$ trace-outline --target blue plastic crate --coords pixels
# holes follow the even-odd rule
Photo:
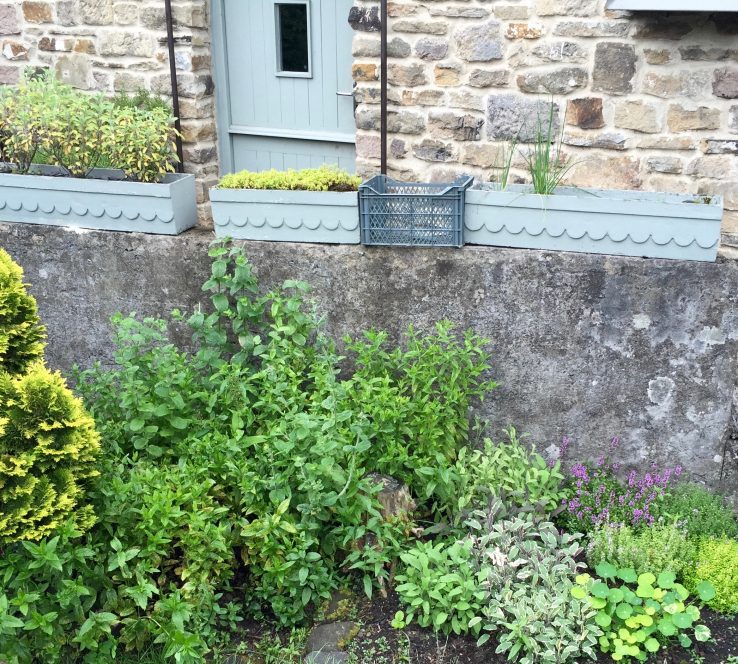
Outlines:
[[[383,175],[376,175],[359,186],[359,211],[361,226],[361,242],[366,245],[425,246],[460,247],[464,244],[463,232],[464,226],[465,190],[473,183],[473,178],[468,176],[459,177],[452,183],[413,183],[399,182]]]

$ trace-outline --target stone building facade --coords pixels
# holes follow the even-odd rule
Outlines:
[[[168,97],[171,92],[163,0],[0,0],[0,84],[17,83],[26,68],[52,68],[60,79],[83,90],[100,90],[111,93],[143,88]],[[172,0],[182,129],[184,139],[185,171],[196,173],[198,181],[198,200],[206,216],[207,187],[217,179],[214,85],[211,70],[209,15],[209,0]]]
[[[564,150],[576,163],[568,177],[573,184],[724,195],[727,210],[738,211],[738,13],[630,13],[605,10],[605,0],[391,0],[389,4],[389,172],[405,180],[444,180],[464,171],[485,180],[495,179],[501,160],[501,147],[512,137],[530,141],[539,117],[545,115],[551,101],[562,124]],[[83,90],[132,91],[140,87],[168,96],[170,89],[163,0],[0,0],[0,83],[16,83],[25,68],[52,68],[60,78]],[[211,0],[172,0],[186,170],[198,176],[198,200],[207,216],[207,190],[218,176],[215,95],[228,92],[215,90],[212,58]],[[355,84],[357,171],[365,176],[377,172],[379,164],[379,12],[377,0],[355,0],[346,18],[355,30],[352,67]],[[525,180],[524,162],[519,150],[513,164],[513,179]]]
[[[638,13],[607,11],[603,0],[392,0],[389,5],[389,171],[402,179],[439,181],[464,171],[485,180],[494,179],[501,160],[500,147],[511,138],[532,141],[540,115],[545,125],[550,102],[554,104],[556,122],[564,125],[563,149],[576,163],[568,178],[574,185],[724,195],[727,210],[738,210],[738,13]],[[376,172],[379,161],[379,23],[377,2],[365,2],[353,9],[357,137],[358,168],[364,174]],[[525,180],[525,162],[518,153],[513,163],[514,179]]]

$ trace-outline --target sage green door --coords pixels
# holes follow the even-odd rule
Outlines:
[[[351,171],[355,169],[355,125],[353,111],[351,64],[352,31],[347,20],[352,0],[213,0],[213,33],[216,67],[221,171],[303,168],[329,163]]]

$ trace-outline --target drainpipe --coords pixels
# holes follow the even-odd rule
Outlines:
[[[175,118],[174,125],[177,132],[175,140],[178,159],[177,171],[181,173],[184,171],[184,162],[181,132],[178,86],[175,58],[173,26],[171,0],[164,0],[165,8],[165,16],[167,35],[167,40],[171,88],[173,113]]]
[[[380,128],[381,138],[380,171],[382,175],[387,175],[387,105],[388,101],[387,64],[388,55],[387,50],[388,31],[387,0],[381,0],[381,4],[380,21],[381,25],[380,40],[380,76],[381,80],[380,95]]]

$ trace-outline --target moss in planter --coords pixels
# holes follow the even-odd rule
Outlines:
[[[281,171],[273,170],[258,172],[242,171],[224,176],[219,183],[218,188],[235,189],[266,189],[316,191],[335,191],[340,192],[357,191],[362,178],[330,166],[325,165],[318,168]]]

